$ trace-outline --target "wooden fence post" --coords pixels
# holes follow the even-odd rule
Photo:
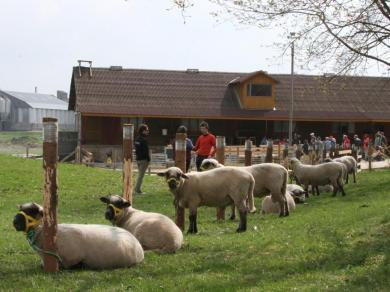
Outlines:
[[[43,223],[43,250],[52,252],[53,253],[57,253],[57,209],[58,199],[57,188],[58,190],[57,181],[57,171],[58,149],[58,128],[57,119],[53,118],[47,118],[43,118],[43,164],[44,178]],[[45,254],[43,258],[43,268],[44,272],[51,273],[58,272],[59,268],[58,259],[52,255]]]
[[[179,168],[184,172],[186,171],[186,137],[187,137],[185,133],[176,133],[175,146],[175,166]],[[182,230],[184,230],[185,226],[185,209],[177,205],[176,207],[175,205],[176,211],[176,223],[178,227]]]
[[[273,142],[270,138],[270,140],[267,140],[267,150],[265,160],[266,163],[272,163],[273,161]]]
[[[370,171],[372,171],[372,157],[374,150],[371,142],[369,143],[368,154],[369,170]]]
[[[123,185],[122,194],[123,198],[131,203],[133,199],[132,169],[133,163],[133,146],[134,128],[133,124],[123,124],[123,143],[122,147],[123,155],[123,165],[122,170],[123,168],[122,178],[123,182],[122,187]]]
[[[224,136],[217,136],[216,139],[216,157],[219,163],[224,164],[225,164],[225,147],[226,145]],[[225,208],[217,208],[216,213],[217,220],[225,220]]]
[[[252,141],[249,139],[248,138],[245,142],[245,166],[251,166],[252,164]]]

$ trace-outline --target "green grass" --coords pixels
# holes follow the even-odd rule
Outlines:
[[[0,202],[1,214],[0,231],[0,290],[95,291],[122,291],[126,290],[143,291],[291,291],[390,291],[390,174],[388,170],[359,173],[357,184],[346,185],[347,196],[333,198],[328,194],[310,198],[307,205],[299,205],[290,217],[281,219],[276,216],[263,216],[256,214],[249,216],[248,231],[242,234],[235,233],[238,222],[216,222],[214,208],[203,208],[199,210],[198,225],[199,235],[185,235],[185,246],[175,255],[160,255],[153,252],[147,252],[143,263],[133,268],[103,271],[78,270],[62,271],[56,275],[47,275],[41,271],[39,258],[29,247],[23,233],[17,232],[12,228],[12,219],[17,210],[16,205],[29,201],[42,202],[42,161],[27,160],[0,155]],[[121,192],[121,173],[82,166],[60,164],[59,169],[59,222],[90,223],[108,224],[103,215],[105,207],[98,201],[99,195]],[[162,179],[147,175],[144,189],[149,194],[142,197],[135,197],[134,206],[141,209],[160,212],[173,218],[172,200]]]
[[[42,154],[42,131],[0,131],[0,153],[7,154],[26,154],[26,146],[29,145],[29,154],[40,155]]]

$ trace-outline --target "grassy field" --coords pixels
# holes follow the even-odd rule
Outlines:
[[[30,144],[29,154],[42,155],[42,131],[0,131],[0,153],[5,154],[26,154],[26,146]]]
[[[347,196],[332,198],[329,193],[308,200],[308,204],[298,206],[290,217],[281,219],[275,216],[263,216],[257,213],[249,216],[248,231],[242,234],[235,233],[238,222],[215,222],[215,209],[209,208],[200,209],[198,220],[199,235],[185,235],[185,246],[175,255],[160,255],[153,252],[147,252],[143,263],[138,266],[126,269],[99,271],[82,270],[62,271],[56,275],[46,275],[41,271],[39,258],[30,248],[23,234],[14,230],[12,226],[12,219],[17,210],[16,205],[29,201],[42,202],[42,162],[0,155],[0,202],[1,214],[0,231],[0,290],[69,291],[126,291],[294,291],[390,291],[390,170],[378,170],[372,173],[364,172],[359,174],[358,183],[346,186]],[[59,165],[59,222],[108,224],[103,215],[105,207],[98,199],[100,195],[121,192],[121,173],[75,165]],[[162,179],[155,176],[146,176],[145,190],[148,194],[141,197],[135,197],[134,206],[141,209],[160,212],[173,217],[172,200]]]

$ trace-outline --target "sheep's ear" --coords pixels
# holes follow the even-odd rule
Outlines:
[[[182,172],[181,177],[185,179],[189,179],[189,178],[186,174],[183,173]]]
[[[41,207],[39,207],[39,211],[38,211],[40,216],[44,217],[43,216],[43,208]]]
[[[110,202],[109,196],[102,196],[104,197],[100,197],[100,201],[104,203],[109,204]]]
[[[123,201],[121,205],[123,208],[127,208],[131,206],[131,203],[128,201]]]
[[[161,172],[156,174],[161,177],[165,177],[166,176],[166,172]]]

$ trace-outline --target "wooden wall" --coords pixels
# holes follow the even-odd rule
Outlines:
[[[246,109],[272,109],[275,105],[275,81],[264,74],[259,73],[259,74],[248,80],[244,82],[240,85],[240,99],[242,107]],[[247,85],[251,83],[254,84],[258,83],[263,84],[272,84],[272,96],[247,96]]]

